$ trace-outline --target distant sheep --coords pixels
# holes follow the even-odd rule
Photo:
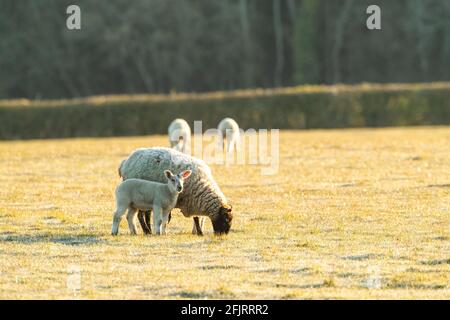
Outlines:
[[[162,182],[165,180],[163,173],[164,170],[170,170],[175,173],[181,172],[185,170],[192,170],[191,177],[185,182],[185,190],[179,194],[176,206],[175,207],[180,209],[185,217],[194,217],[194,233],[202,235],[201,225],[197,217],[200,216],[206,216],[210,218],[212,223],[215,234],[225,234],[229,232],[233,216],[231,212],[231,207],[228,203],[226,198],[213,178],[209,167],[204,161],[169,148],[158,147],[154,148],[144,148],[135,150],[126,160],[122,161],[119,171],[119,175],[125,180],[134,178]],[[145,231],[146,229],[143,219],[139,219],[140,223]]]
[[[171,148],[177,149],[175,150],[185,153],[190,153],[191,135],[191,130],[189,124],[183,119],[176,119],[171,122],[168,128],[168,134]]]
[[[227,152],[229,153],[233,153],[235,149],[235,146],[239,144],[240,135],[238,123],[233,119],[231,118],[225,118],[218,124],[218,129],[222,136],[222,141],[223,145],[222,146],[224,149],[225,145],[225,141],[226,139]]]
[[[153,209],[154,213],[154,225],[156,234],[165,234],[169,214],[176,204],[178,195],[183,189],[183,183],[190,175],[192,171],[188,170],[174,176],[170,170],[165,170],[164,174],[167,179],[167,183],[161,183],[139,179],[128,179],[119,184],[116,190],[116,210],[113,218],[112,235],[117,235],[121,218],[128,208],[127,219],[131,234],[136,234],[135,218],[138,210],[144,210]]]

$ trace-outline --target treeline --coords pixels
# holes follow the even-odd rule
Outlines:
[[[259,90],[242,90],[235,92],[219,92],[203,94],[142,95],[120,96],[102,96],[69,100],[31,101],[27,100],[11,101],[0,101],[0,118],[2,122],[0,129],[0,139],[22,139],[115,136],[159,134],[165,134],[169,123],[175,118],[180,117],[186,119],[192,127],[194,121],[202,120],[203,130],[216,127],[219,121],[227,116],[235,118],[242,129],[255,128],[300,129],[424,125],[450,125],[450,83],[434,83],[432,84],[336,86],[305,86],[290,88]]]
[[[374,1],[364,0],[174,0],[38,0],[0,0],[0,98],[20,98],[41,99],[84,96],[115,93],[143,93],[194,92],[243,88],[275,87],[292,85],[373,82],[421,82],[450,80],[450,0],[379,0],[382,30],[371,31],[366,28],[366,7]],[[66,9],[69,4],[78,4],[81,9],[81,30],[71,31],[66,28]]]

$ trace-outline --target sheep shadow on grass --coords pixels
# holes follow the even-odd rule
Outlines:
[[[95,236],[86,234],[72,235],[62,235],[40,234],[36,235],[18,234],[13,234],[7,233],[5,234],[0,234],[0,242],[15,242],[25,244],[30,244],[43,242],[48,243],[62,244],[72,246],[98,244],[106,241]]]

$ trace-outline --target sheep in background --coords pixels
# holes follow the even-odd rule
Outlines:
[[[238,146],[240,137],[239,127],[236,121],[231,118],[225,118],[218,124],[218,129],[222,136],[222,146],[224,149],[225,145],[225,140],[226,138],[227,146],[227,153],[233,153],[236,145]]]
[[[215,234],[225,234],[229,232],[232,220],[231,206],[229,205],[225,196],[222,192],[212,176],[209,166],[204,161],[169,148],[157,147],[155,148],[144,148],[135,150],[126,160],[122,161],[121,165],[119,169],[119,174],[124,180],[134,178],[162,182],[165,180],[163,173],[164,170],[170,170],[175,173],[190,169],[192,172],[191,177],[185,183],[185,190],[179,194],[176,206],[175,207],[180,209],[185,217],[194,217],[194,233],[202,235],[201,225],[198,220],[197,216],[206,216],[210,218],[212,223]],[[146,225],[142,223],[143,219],[139,219],[144,232],[148,229]]]
[[[168,128],[168,134],[171,148],[173,148],[181,152],[190,154],[191,136],[191,130],[189,124],[183,119],[178,118],[172,121]]]
[[[154,213],[154,225],[156,234],[166,234],[165,230],[169,214],[176,204],[178,195],[183,189],[183,183],[190,175],[192,171],[188,170],[174,176],[170,170],[165,170],[164,174],[167,179],[167,183],[161,183],[139,179],[128,179],[119,184],[116,190],[116,210],[114,214],[112,229],[112,235],[117,235],[121,218],[128,208],[127,219],[131,234],[136,234],[135,219],[137,210],[144,210],[153,209]]]

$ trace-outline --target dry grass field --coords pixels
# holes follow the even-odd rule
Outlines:
[[[285,131],[280,134],[280,169],[277,175],[261,176],[259,166],[212,166],[214,176],[232,204],[235,218],[229,236],[213,237],[209,221],[205,237],[190,235],[192,219],[186,219],[176,210],[173,214],[168,236],[130,236],[124,219],[118,237],[110,236],[115,187],[119,180],[116,169],[121,160],[137,147],[167,145],[166,136],[0,142],[0,298],[101,299],[111,298],[162,299],[238,299],[242,298],[295,299],[324,298],[387,299],[450,299],[450,127],[421,128]]]

